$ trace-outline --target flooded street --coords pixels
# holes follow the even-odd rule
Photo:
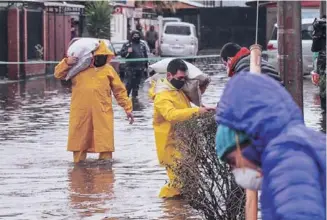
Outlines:
[[[134,103],[135,125],[129,125],[122,108],[114,104],[115,122],[115,144],[116,148],[113,165],[96,163],[97,154],[88,154],[90,159],[84,164],[74,167],[72,160],[72,153],[66,151],[70,97],[70,93],[66,89],[62,88],[60,82],[50,77],[45,77],[24,82],[6,83],[0,83],[0,219],[140,219],[170,219],[174,220],[193,219],[201,219],[189,206],[178,200],[169,200],[165,201],[157,197],[160,189],[165,183],[167,177],[163,168],[159,167],[156,155],[152,125],[152,104],[148,99],[145,91],[141,89],[139,101]],[[304,79],[305,118],[307,125],[317,130],[326,130],[319,104],[318,89],[312,85],[309,78]],[[208,62],[204,62],[199,66],[207,72],[217,73],[212,76],[212,82],[204,97],[204,103],[209,106],[216,106],[227,79],[225,72],[218,73],[216,66],[209,66]]]

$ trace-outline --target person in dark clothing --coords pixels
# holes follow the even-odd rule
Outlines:
[[[144,40],[144,34],[143,33],[141,24],[137,24],[136,26],[136,30],[138,31],[140,35],[140,39],[143,40]]]
[[[312,34],[312,38],[313,38],[312,42],[311,51],[317,53],[318,53],[316,64],[316,74],[312,74],[313,80],[314,83],[319,86],[319,94],[321,103],[321,107],[325,112],[326,108],[326,16],[324,15],[319,19],[315,19],[313,23],[313,26],[314,30]]]
[[[149,46],[151,51],[153,51],[155,48],[155,44],[158,39],[158,34],[155,30],[154,26],[152,25],[151,24],[150,29],[151,30],[147,31],[146,36],[146,40]]]
[[[235,74],[242,72],[249,72],[250,70],[250,50],[235,43],[230,42],[230,43],[225,44],[221,50],[220,54],[222,61],[226,67],[227,69],[228,76],[231,77]],[[276,69],[263,59],[261,61],[261,73],[266,74],[276,80],[283,84],[278,72],[277,73]]]
[[[137,97],[138,95],[139,86],[145,70],[146,69],[148,68],[148,62],[146,61],[132,61],[128,62],[127,60],[126,65],[125,81],[128,95],[129,97],[132,91],[132,97]],[[140,35],[139,31],[136,30],[131,33],[131,40],[123,45],[122,49],[121,50],[121,56],[127,59],[144,58],[148,58],[146,48],[146,46],[141,42]]]

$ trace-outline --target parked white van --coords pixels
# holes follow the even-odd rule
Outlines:
[[[198,52],[198,39],[196,33],[196,29],[194,25],[190,23],[184,22],[167,22],[163,28],[163,32],[161,38],[160,46],[161,56],[169,56],[173,57],[186,56],[196,56]]]

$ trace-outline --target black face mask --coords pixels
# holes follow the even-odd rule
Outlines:
[[[133,37],[132,40],[133,42],[138,43],[140,42],[140,37]]]
[[[184,86],[185,82],[185,81],[180,80],[173,78],[170,80],[170,83],[178,90],[179,90]]]
[[[98,55],[94,56],[94,65],[95,67],[99,67],[104,66],[107,62],[107,55]]]

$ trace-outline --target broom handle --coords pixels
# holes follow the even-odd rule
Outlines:
[[[246,206],[245,208],[246,220],[256,220],[259,218],[257,217],[258,211],[258,195],[257,191],[249,190],[247,188],[246,193]],[[250,47],[251,54],[250,52],[250,72],[260,74],[261,72],[261,52],[262,50],[260,45],[256,44],[255,44]]]

